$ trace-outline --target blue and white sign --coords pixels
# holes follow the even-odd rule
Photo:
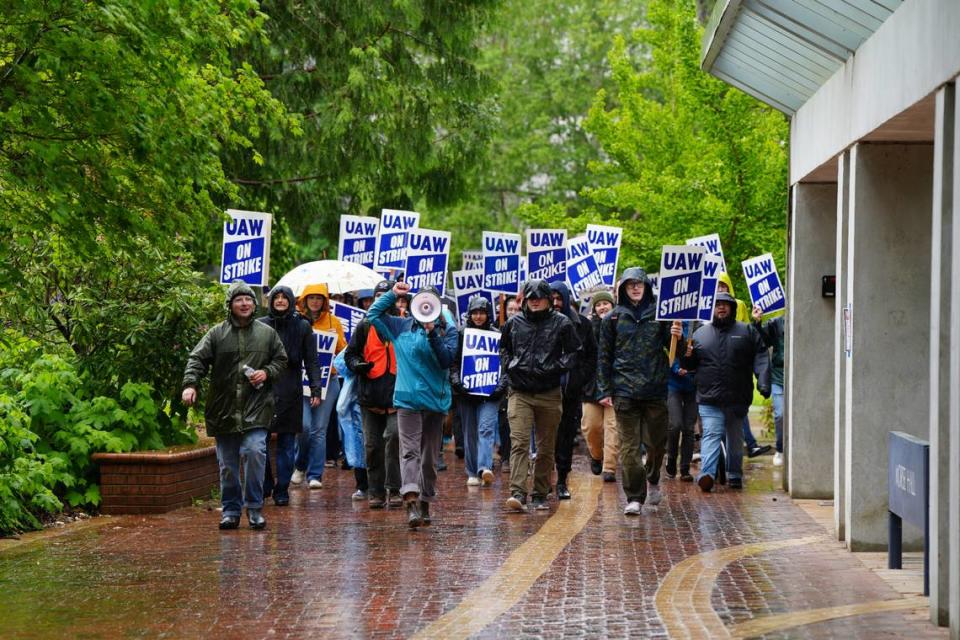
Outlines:
[[[376,218],[347,215],[341,215],[340,222],[338,252],[339,260],[349,262],[361,264],[373,270],[375,262],[375,250],[380,221]]]
[[[668,245],[662,247],[661,262],[659,274],[659,296],[657,300],[656,320],[697,320],[699,316],[699,300],[702,278],[702,267],[705,250],[702,246],[683,245],[677,246]]]
[[[420,290],[431,286],[436,288],[441,296],[444,292],[451,241],[451,233],[446,231],[438,231],[422,229],[414,229],[409,232],[407,237],[408,245],[404,279],[411,287],[411,293],[415,293]]]
[[[726,266],[721,245],[719,234],[716,233],[686,240],[686,245],[699,246],[704,248],[708,254],[711,254],[719,257],[721,261],[720,272],[727,272]]]
[[[785,309],[785,294],[771,253],[763,255],[746,260],[741,263],[753,304],[760,307],[764,315],[771,314]]]
[[[714,302],[719,275],[721,272],[723,262],[721,258],[715,255],[709,253],[704,255],[702,273],[703,271],[700,298],[700,314],[699,319],[703,321],[712,321]]]
[[[521,288],[523,284],[529,279],[528,274],[528,264],[526,256],[521,256],[520,261],[519,276],[519,280]]]
[[[461,367],[461,383],[470,395],[488,396],[494,392],[499,381],[500,370],[499,344],[501,335],[497,332],[469,328],[464,330],[464,337]]]
[[[468,306],[470,299],[478,295],[487,299],[496,316],[495,295],[483,288],[483,271],[478,269],[470,271],[465,270],[453,272],[454,292],[457,305],[457,314],[461,324],[465,324]]]
[[[567,279],[574,299],[578,300],[583,297],[584,293],[604,287],[603,279],[599,271],[595,256],[590,246],[587,236],[583,235],[572,238],[567,241],[566,251],[567,269]]]
[[[492,232],[482,231],[483,255],[484,288],[495,293],[503,293],[511,295],[519,294],[520,280],[520,250],[521,238],[519,234]]]
[[[659,297],[659,273],[651,273],[647,275],[651,283],[651,289],[654,297]]]
[[[317,347],[317,355],[320,367],[322,392],[321,399],[325,399],[331,376],[331,370],[338,338],[337,332],[327,332],[314,330],[314,334]],[[304,369],[302,369],[302,375],[303,395],[310,398],[310,393],[309,380]]]
[[[224,224],[220,278],[220,284],[229,284],[236,280],[241,280],[252,286],[267,286],[269,281],[269,263],[272,216],[268,213],[235,210],[229,209],[226,213],[231,217]]]
[[[483,254],[481,250],[466,250],[461,252],[462,261],[461,262],[461,270],[466,271],[483,270]]]
[[[566,278],[566,246],[567,232],[563,229],[527,229],[526,234],[526,239],[528,274],[527,278],[521,278],[521,282],[527,279],[540,279],[550,282],[563,282]]]
[[[335,301],[331,301],[332,311],[333,315],[339,318],[343,327],[346,341],[349,342],[355,329],[360,325],[366,316],[366,311],[356,307]]]
[[[404,270],[406,259],[407,237],[409,231],[418,228],[420,215],[416,212],[382,209],[376,244],[376,252],[374,269],[382,273],[388,273],[392,270]]]
[[[600,225],[588,224],[586,228],[586,235],[596,260],[598,268],[605,286],[610,287],[615,286],[616,272],[623,232],[622,228]]]

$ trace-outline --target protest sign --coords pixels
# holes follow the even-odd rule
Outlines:
[[[659,273],[652,273],[647,275],[651,283],[651,289],[653,293],[654,297],[659,297]]]
[[[379,229],[377,234],[375,264],[374,269],[381,273],[388,274],[393,270],[401,270],[405,267],[407,242],[407,235],[409,231],[418,227],[420,214],[416,212],[382,209]]]
[[[495,293],[503,293],[513,295],[519,294],[520,276],[520,248],[521,238],[519,234],[491,232],[482,231],[483,255],[484,288]]]
[[[700,310],[699,319],[703,321],[711,321],[713,315],[714,301],[718,280],[722,267],[722,258],[709,253],[704,255],[702,271],[702,279],[700,297]]]
[[[528,264],[526,256],[521,256],[520,260],[519,277],[519,282],[520,288],[528,279]]]
[[[469,328],[464,331],[464,338],[461,365],[461,383],[470,395],[487,396],[494,392],[499,381],[500,371],[499,345],[500,339],[500,332],[490,331]]]
[[[598,268],[594,254],[591,249],[588,238],[584,235],[569,239],[566,244],[567,278],[574,299],[579,300],[585,292],[603,287],[603,280]]]
[[[339,302],[331,301],[332,312],[336,317],[340,319],[344,330],[345,339],[349,342],[355,329],[364,319],[367,313],[362,309]]]
[[[697,320],[699,316],[699,299],[702,277],[702,266],[705,249],[700,246],[681,245],[677,246],[666,245],[662,247],[661,262],[659,274],[659,294],[656,311],[656,320]]]
[[[235,280],[241,280],[251,286],[269,286],[269,262],[272,216],[268,213],[244,211],[231,209],[226,212],[231,218],[224,223],[220,277],[220,284],[229,284]]]
[[[374,217],[367,217],[348,215],[341,215],[340,220],[338,251],[339,260],[361,264],[369,268],[373,269],[375,262],[375,250],[380,221]]]
[[[420,229],[414,229],[408,232],[407,243],[408,245],[404,281],[411,286],[411,293],[415,293],[422,289],[434,286],[442,297],[444,292],[451,239],[451,232]]]
[[[765,316],[785,309],[785,296],[772,254],[768,253],[757,257],[751,258],[742,262],[742,267],[753,304],[760,307]]]
[[[453,272],[454,292],[457,305],[457,314],[461,324],[465,324],[469,300],[478,295],[487,299],[490,303],[494,315],[493,320],[495,320],[496,314],[495,295],[483,288],[483,270],[476,269],[469,271],[465,270]]]
[[[338,339],[338,335],[333,332],[327,332],[314,330],[315,341],[317,348],[317,357],[320,364],[322,393],[321,398],[325,400],[331,376],[331,372],[332,364]],[[304,369],[302,369],[302,375],[303,395],[309,398],[310,394],[309,380]]]
[[[720,268],[720,272],[726,272],[727,270],[722,250],[719,234],[716,233],[686,240],[687,245],[704,247],[706,253],[714,255],[719,257],[721,261]]]
[[[461,270],[466,271],[483,270],[483,254],[481,250],[466,250],[461,252]]]
[[[527,279],[540,279],[550,282],[563,282],[566,278],[566,247],[567,231],[562,229],[527,229],[526,234],[527,259],[528,273],[525,278],[521,278],[521,282]]]
[[[605,286],[610,287],[615,286],[616,278],[616,271],[623,232],[622,228],[616,227],[588,224],[586,228],[586,235]]]

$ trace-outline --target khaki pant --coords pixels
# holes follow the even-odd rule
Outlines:
[[[595,402],[583,402],[581,429],[588,446],[589,454],[594,460],[602,460],[602,472],[607,473],[615,473],[617,468],[617,460],[620,448],[620,442],[615,410],[612,406],[608,407]]]
[[[620,454],[622,485],[628,501],[638,501],[643,505],[647,494],[647,482],[653,485],[659,484],[661,467],[667,442],[668,418],[667,406],[665,400],[635,400],[627,398],[615,397],[614,402],[620,436],[621,449]],[[643,445],[646,449],[646,463],[644,464],[641,449]]]
[[[557,430],[562,414],[562,391],[558,388],[540,393],[528,393],[511,390],[508,397],[508,417],[511,429],[510,481],[512,494],[527,495],[527,479],[530,461],[529,456],[531,432],[531,424],[535,429],[537,455],[534,466],[534,478],[533,495],[545,498],[550,490]]]

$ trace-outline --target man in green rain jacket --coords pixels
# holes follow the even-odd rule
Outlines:
[[[287,356],[278,334],[266,324],[253,321],[257,305],[255,292],[246,284],[238,280],[229,287],[226,300],[228,319],[208,331],[189,355],[184,375],[182,399],[188,407],[197,401],[197,389],[208,371],[212,369],[210,387],[204,411],[207,434],[215,437],[220,473],[222,512],[221,529],[237,529],[244,497],[250,528],[261,529],[267,524],[261,513],[263,501],[263,486],[268,430],[273,413],[272,381],[280,378],[287,367]],[[240,484],[240,469],[241,457],[243,461],[244,489]]]

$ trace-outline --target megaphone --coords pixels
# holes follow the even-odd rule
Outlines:
[[[437,321],[441,314],[442,310],[441,298],[431,291],[421,291],[413,296],[410,305],[410,311],[413,318],[422,324],[432,323]]]

